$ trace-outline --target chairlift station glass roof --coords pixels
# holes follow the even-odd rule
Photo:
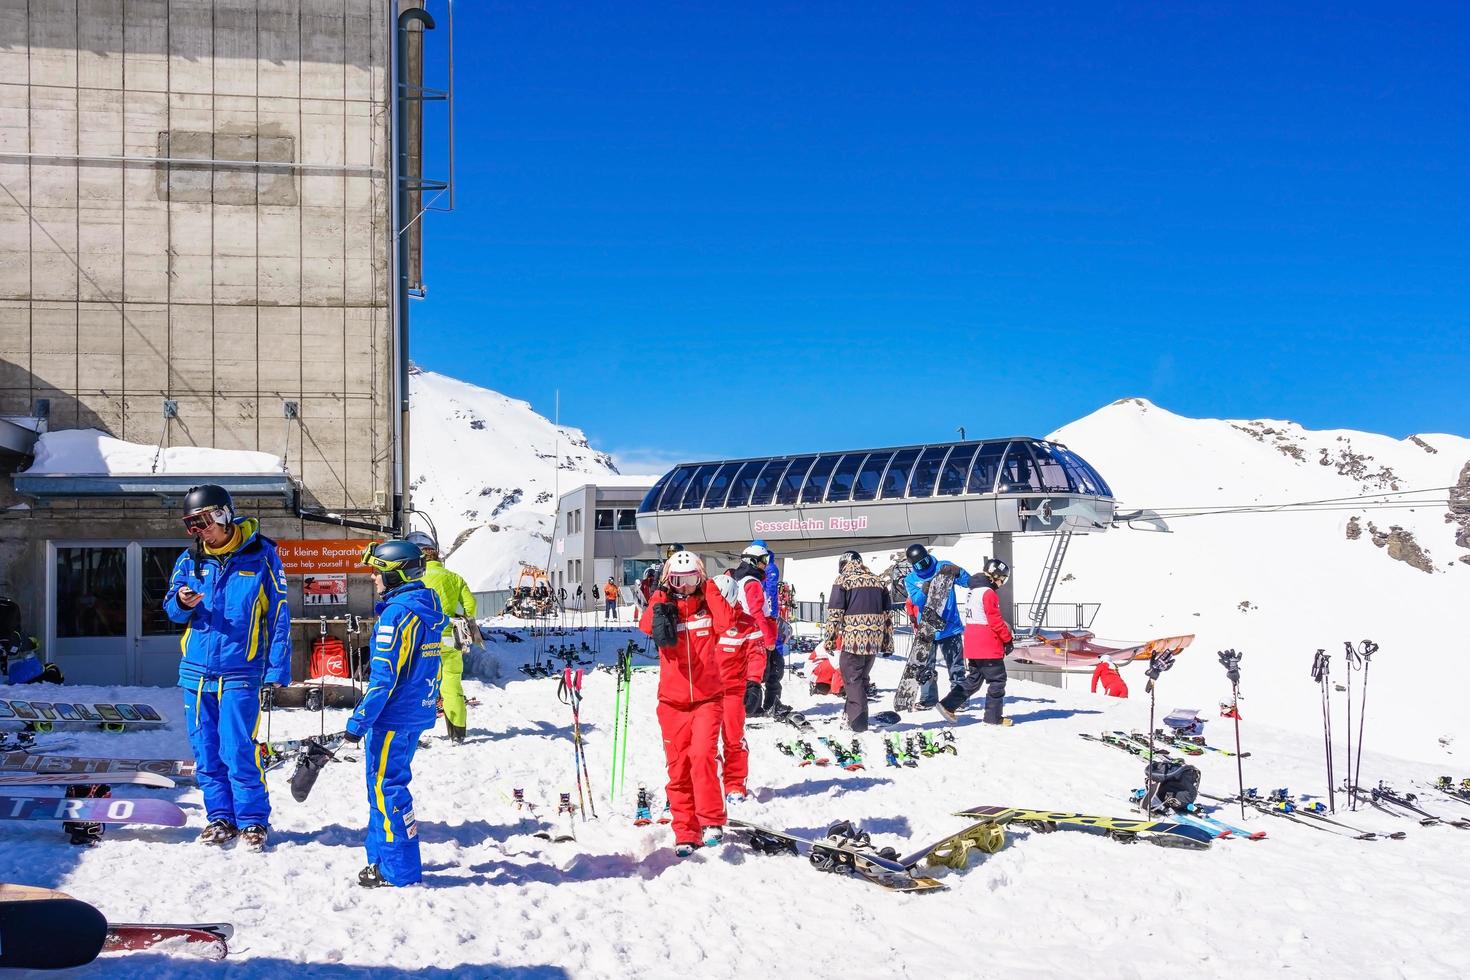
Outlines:
[[[651,545],[679,543],[715,548],[758,540],[787,542],[784,552],[823,551],[849,546],[872,546],[885,539],[941,538],[992,532],[1045,533],[1104,530],[1113,516],[1115,504],[1110,486],[1092,466],[1062,444],[1026,437],[680,464],[662,477],[646,495],[637,513],[640,536]]]

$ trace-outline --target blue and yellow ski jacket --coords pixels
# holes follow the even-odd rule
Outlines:
[[[255,518],[236,519],[242,542],[234,551],[218,556],[188,548],[176,560],[163,606],[170,619],[187,627],[182,637],[179,686],[193,690],[208,686],[260,686],[264,683],[289,684],[291,676],[290,616],[285,575],[274,542],[259,532]],[[202,594],[202,600],[190,610],[178,603],[178,591],[186,586]]]
[[[348,732],[361,737],[370,729],[404,730],[433,728],[441,678],[441,640],[449,622],[434,591],[416,580],[386,592],[374,608],[378,618],[374,638],[368,690],[345,727]]]

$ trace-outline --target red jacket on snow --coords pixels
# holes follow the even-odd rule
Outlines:
[[[992,586],[979,584],[982,580],[977,576],[965,605],[962,618],[964,623],[963,650],[965,659],[1000,659],[1004,657],[1004,646],[1012,641],[1012,632],[1001,616],[997,592]]]
[[[660,662],[658,697],[660,701],[675,706],[684,707],[722,697],[726,684],[717,652],[717,639],[729,621],[729,610],[715,585],[708,580],[691,596],[671,596],[660,588],[653,592],[640,620],[639,630],[651,636],[654,607],[665,602],[675,602],[678,608],[678,643],[675,647],[659,648]]]

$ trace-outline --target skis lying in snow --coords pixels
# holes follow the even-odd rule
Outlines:
[[[46,734],[38,734],[27,731],[0,731],[0,752],[8,753],[15,752],[53,752],[73,748],[77,743],[77,739]]]
[[[865,836],[856,839],[839,834],[813,839],[767,828],[732,818],[727,825],[730,830],[741,834],[748,840],[753,850],[765,854],[786,854],[805,857],[811,865],[821,871],[857,877],[889,890],[904,892],[926,892],[946,888],[942,883],[932,878],[917,876],[908,867],[898,862],[896,853],[889,849],[884,852],[874,851]],[[834,825],[833,831],[844,825]]]
[[[1359,840],[1402,839],[1406,836],[1403,832],[1385,834],[1369,831],[1341,822],[1312,807],[1300,807],[1290,799],[1279,796],[1270,799],[1255,795],[1253,790],[1248,790],[1243,802],[1259,812],[1270,814],[1324,832]],[[1237,797],[1221,797],[1201,792],[1200,796],[1222,804],[1236,805],[1242,801]]]
[[[1115,732],[1096,735],[1086,733],[1079,733],[1080,738],[1112,747],[1128,753],[1137,757],[1147,759],[1151,757],[1159,759],[1169,759],[1173,758],[1169,751],[1157,748],[1151,750],[1146,748],[1125,734]]]
[[[95,908],[60,891],[24,885],[0,884],[0,967],[53,968],[79,966],[92,961],[99,953],[131,952],[175,945],[185,952],[213,960],[226,958],[234,929],[229,923],[108,923]]]
[[[1160,740],[1190,755],[1197,755],[1209,752],[1232,757],[1236,755],[1234,751],[1210,745],[1205,742],[1203,736],[1187,736],[1161,729],[1156,729],[1155,734],[1156,740]],[[1239,753],[1243,759],[1251,756],[1250,752]]]
[[[967,808],[955,815],[972,818],[984,818],[1000,824],[1021,824],[1042,832],[1074,830],[1101,834],[1123,842],[1143,840],[1162,846],[1194,848],[1207,848],[1216,834],[1196,826],[1166,821],[1103,816],[1061,811],[1055,811],[999,806],[977,806]]]
[[[1380,781],[1378,786],[1370,791],[1354,786],[1353,791],[1359,799],[1368,802],[1382,811],[1398,816],[1409,815],[1417,817],[1422,826],[1432,826],[1446,824],[1462,829],[1470,829],[1470,820],[1458,817],[1450,818],[1442,817],[1425,810],[1418,805],[1418,798],[1414,793],[1399,794]]]
[[[109,777],[100,781],[114,783],[126,781],[119,778],[119,774],[142,772],[155,774],[176,781],[194,779],[195,763],[193,759],[129,759],[93,758],[38,754],[27,751],[11,751],[0,754],[0,775],[12,773],[32,773],[48,775],[91,774]]]
[[[576,840],[575,823],[576,804],[571,803],[571,792],[561,792],[555,822],[543,820],[538,815],[536,807],[524,798],[524,790],[514,789],[513,801],[518,809],[524,809],[540,824],[540,828],[532,836],[555,843],[572,842]]]
[[[0,797],[0,820],[49,821],[179,827],[186,825],[185,812],[171,801],[137,798],[65,798],[11,795]]]
[[[73,785],[124,784],[163,789],[174,788],[175,784],[171,778],[151,772],[123,771],[110,773],[6,771],[0,773],[0,787],[21,786],[56,786]]]

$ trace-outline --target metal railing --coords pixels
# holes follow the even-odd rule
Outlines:
[[[1100,603],[1058,603],[1052,602],[1047,605],[1041,628],[1058,630],[1089,629],[1100,608]],[[1018,623],[1028,623],[1034,603],[1017,603],[1015,616]]]

